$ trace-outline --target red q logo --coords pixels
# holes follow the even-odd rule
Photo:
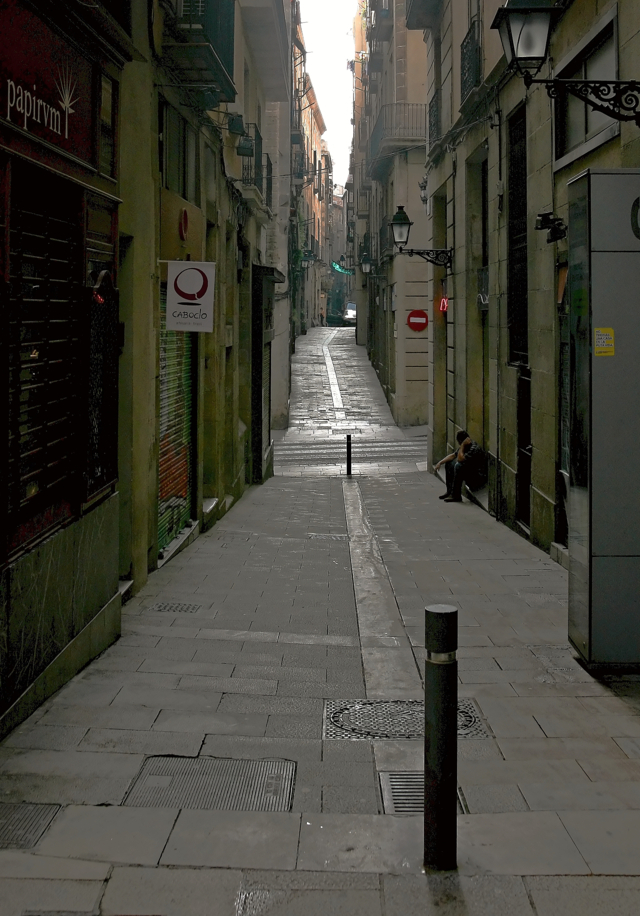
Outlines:
[[[174,289],[179,296],[188,301],[199,301],[204,297],[208,289],[209,282],[205,273],[198,268],[193,267],[189,267],[180,272],[174,280]]]

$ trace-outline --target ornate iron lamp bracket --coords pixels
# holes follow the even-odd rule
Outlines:
[[[580,99],[594,109],[619,121],[634,121],[640,127],[640,82],[635,80],[629,81],[614,80],[610,81],[603,81],[552,79],[552,80],[535,79],[525,72],[524,79],[527,88],[534,83],[544,85],[550,98],[555,99],[569,93]]]
[[[434,265],[443,267],[448,271],[452,269],[453,259],[453,249],[412,249],[400,248],[400,253],[406,254],[411,257],[418,256]]]

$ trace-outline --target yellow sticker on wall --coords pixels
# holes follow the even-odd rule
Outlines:
[[[615,356],[615,351],[614,330],[611,328],[594,328],[594,356]]]

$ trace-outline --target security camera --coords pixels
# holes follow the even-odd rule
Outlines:
[[[567,232],[567,228],[562,219],[554,216],[552,212],[546,212],[537,214],[535,225],[535,230],[547,230],[547,244],[552,243],[566,238]]]

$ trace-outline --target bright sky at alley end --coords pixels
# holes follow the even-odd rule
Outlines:
[[[348,177],[348,162],[353,129],[351,123],[353,108],[353,75],[347,68],[347,61],[354,58],[353,21],[357,11],[357,0],[300,0],[303,33],[308,54],[307,66],[327,128],[324,138],[328,145],[334,164],[334,182],[343,185]]]

